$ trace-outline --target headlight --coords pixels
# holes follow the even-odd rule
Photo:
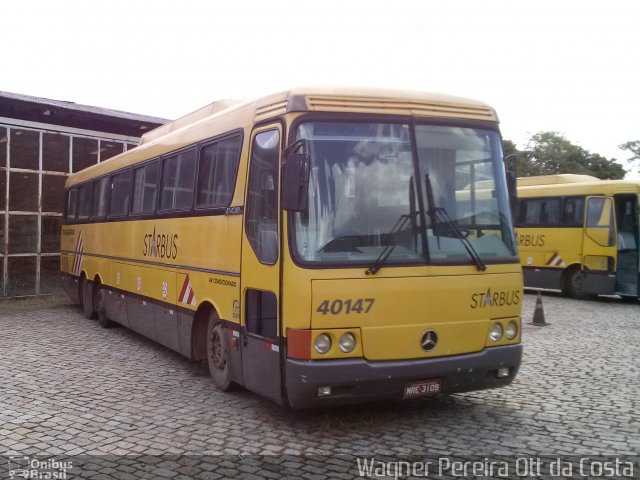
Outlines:
[[[355,336],[351,332],[346,332],[339,337],[338,343],[339,349],[344,353],[349,353],[355,348],[356,342]]]
[[[518,331],[518,327],[516,322],[512,320],[513,321],[509,321],[506,327],[505,331],[505,335],[508,340],[513,340],[517,335]]]
[[[503,334],[503,329],[500,323],[496,322],[491,326],[489,334],[489,339],[490,339],[495,342],[499,341],[501,338]]]
[[[325,333],[321,333],[315,338],[314,343],[314,347],[317,352],[321,354],[327,353],[331,347],[331,337]]]

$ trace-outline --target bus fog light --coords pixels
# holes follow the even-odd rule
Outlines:
[[[347,353],[351,352],[355,348],[356,342],[355,336],[351,332],[346,332],[339,337],[338,344],[339,348],[343,353]]]
[[[322,387],[318,387],[317,392],[317,397],[321,397],[330,396],[331,394],[331,387],[329,386],[324,386]]]
[[[508,340],[513,340],[517,335],[518,331],[518,327],[515,321],[509,321],[506,327],[505,331],[505,335]]]
[[[495,342],[499,341],[502,337],[503,333],[503,329],[501,324],[497,322],[496,322],[491,326],[489,334],[489,339]]]
[[[497,370],[497,378],[504,378],[509,376],[509,368],[507,367],[502,367]]]
[[[320,354],[324,354],[328,352],[331,347],[332,342],[331,341],[331,337],[325,333],[321,333],[315,338],[314,345],[315,350]]]

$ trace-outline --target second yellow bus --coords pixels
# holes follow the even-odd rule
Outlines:
[[[639,295],[639,211],[640,181],[612,180],[601,180],[591,176],[567,174],[518,178],[518,194],[519,212],[517,218],[517,241],[523,268],[525,287],[558,289],[575,298],[583,298],[588,296],[617,294],[634,300]]]

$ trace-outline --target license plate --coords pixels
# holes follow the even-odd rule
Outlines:
[[[441,392],[441,379],[434,379],[432,380],[420,381],[407,383],[405,386],[404,395],[404,399],[416,397],[435,395]]]

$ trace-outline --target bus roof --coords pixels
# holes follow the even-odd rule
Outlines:
[[[557,174],[555,175],[548,175],[525,177],[519,177],[517,181],[518,186],[551,185],[554,184],[580,183],[597,181],[601,181],[597,177],[579,174]]]
[[[517,179],[518,195],[523,197],[544,196],[569,195],[590,195],[622,193],[636,193],[640,192],[640,180],[602,180],[592,176],[587,175],[569,174],[560,174],[556,175],[551,175],[527,177],[520,177]]]
[[[143,135],[138,147],[70,176],[67,182],[67,187],[135,163],[164,154],[212,137],[238,129],[291,112],[330,112],[388,114],[480,120],[499,122],[496,113],[490,106],[475,100],[433,93],[391,90],[355,88],[316,88],[309,87],[293,89],[251,100],[225,100],[217,101]]]

